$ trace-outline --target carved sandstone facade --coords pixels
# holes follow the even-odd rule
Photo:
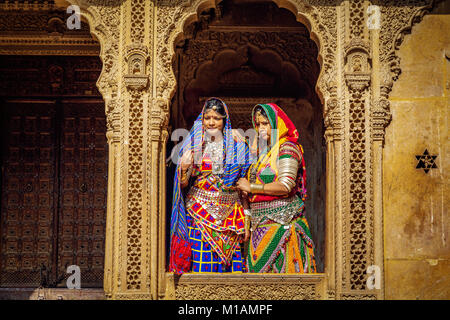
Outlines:
[[[107,298],[116,299],[227,299],[231,298],[282,299],[384,299],[384,280],[379,289],[367,289],[367,268],[372,265],[379,265],[382,276],[384,263],[382,170],[384,132],[391,119],[389,93],[400,72],[401,64],[396,53],[405,33],[433,6],[433,0],[372,1],[274,0],[275,4],[292,12],[298,21],[306,26],[312,39],[317,46],[320,71],[315,89],[323,107],[326,147],[326,199],[325,203],[324,272],[312,275],[275,275],[217,276],[185,275],[178,279],[166,272],[166,184],[165,160],[172,100],[178,83],[173,68],[176,44],[190,36],[186,27],[202,18],[201,13],[209,9],[217,9],[222,1],[212,0],[69,0],[71,4],[78,5],[93,34],[100,44],[103,67],[97,86],[105,101],[109,150],[108,193],[104,285]],[[367,8],[376,4],[380,10],[381,28],[369,29]],[[0,42],[2,52],[6,53],[4,42]],[[276,289],[282,284],[283,291]]]

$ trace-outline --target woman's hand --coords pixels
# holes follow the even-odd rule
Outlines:
[[[250,193],[250,184],[248,180],[244,178],[240,178],[236,184],[236,187],[240,190],[247,193]]]
[[[192,154],[190,151],[186,151],[183,155],[180,160],[180,166],[182,171],[186,171],[193,165],[192,160]]]
[[[239,191],[239,194],[241,198],[241,202],[243,198],[248,198],[249,194],[248,192],[239,190],[236,191]],[[235,189],[237,189],[236,187]]]

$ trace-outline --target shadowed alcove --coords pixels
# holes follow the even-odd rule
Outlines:
[[[305,213],[308,220],[315,245],[316,262],[318,272],[324,272],[325,206],[325,150],[323,116],[323,109],[315,88],[320,69],[317,59],[318,49],[305,25],[297,22],[293,13],[286,9],[280,8],[271,1],[239,1],[227,0],[219,3],[216,8],[200,12],[197,21],[185,26],[183,39],[175,43],[176,55],[173,63],[173,67],[177,80],[176,92],[172,100],[171,119],[170,124],[172,131],[178,128],[190,130],[206,99],[211,96],[220,97],[228,105],[233,129],[251,129],[251,110],[256,103],[277,103],[287,114],[295,124],[300,134],[300,142],[304,148],[307,171],[307,182],[308,196]],[[173,178],[175,165],[169,161],[167,169],[167,218],[170,222],[172,200]],[[172,141],[169,137],[168,148],[168,156],[178,141]]]

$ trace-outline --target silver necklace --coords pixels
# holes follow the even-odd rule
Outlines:
[[[209,154],[212,162],[212,173],[216,175],[219,175],[224,173],[223,162],[223,140],[217,141],[211,141],[209,136],[206,139],[205,153]]]

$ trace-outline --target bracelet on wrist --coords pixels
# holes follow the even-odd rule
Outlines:
[[[264,191],[264,184],[260,184],[252,183],[250,185],[250,192],[253,193],[263,193]]]
[[[189,168],[185,170],[181,169],[181,176],[183,180],[190,177],[190,176],[192,172],[192,167],[189,167]]]
[[[181,178],[181,183],[186,183],[184,182],[188,181],[189,177],[186,175],[182,173]]]

